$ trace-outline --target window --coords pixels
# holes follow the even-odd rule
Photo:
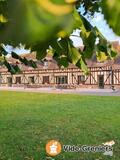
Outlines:
[[[29,83],[31,84],[35,83],[34,76],[30,76],[32,77],[29,77]]]
[[[49,76],[43,76],[43,84],[49,84]]]
[[[8,83],[12,83],[12,77],[7,77],[7,81]]]
[[[46,67],[48,67],[48,62],[46,60],[44,63],[44,67],[48,68]]]
[[[67,84],[68,82],[67,76],[57,76],[56,79],[56,84]]]
[[[16,77],[16,79],[15,83],[17,84],[21,84],[21,77]]]
[[[48,67],[48,60],[44,59],[44,69],[47,69]]]
[[[85,81],[85,76],[84,75],[80,75],[79,77],[78,75],[78,84],[84,83]]]
[[[7,83],[10,88],[12,85],[12,77],[7,77]]]

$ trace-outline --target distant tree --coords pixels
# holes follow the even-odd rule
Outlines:
[[[3,44],[9,44],[13,46],[18,46],[20,43],[23,44],[32,51],[36,51],[37,59],[41,59],[45,57],[47,52],[46,51],[48,48],[52,49],[53,57],[58,63],[58,65],[66,67],[71,63],[72,63],[80,68],[87,74],[88,72],[86,61],[86,59],[90,59],[94,53],[99,61],[103,61],[105,60],[114,58],[116,54],[114,50],[97,28],[92,26],[86,17],[88,16],[92,18],[95,12],[103,12],[109,23],[117,34],[120,34],[120,30],[118,29],[120,25],[119,21],[120,13],[120,4],[119,0],[102,0],[104,1],[98,0],[43,0],[9,0],[11,1],[4,0],[0,0],[0,42],[1,44],[0,51],[1,49],[0,56],[4,57],[3,63],[7,67],[9,72],[13,73],[20,72],[19,67],[13,65],[6,61],[6,57],[8,53],[3,49]],[[83,41],[84,47],[83,51],[74,47],[73,43],[69,37],[75,29],[80,29],[80,36]],[[33,60],[29,61],[25,58],[21,58],[20,56],[15,53],[11,53],[12,57],[19,60],[26,65],[29,65],[33,67],[37,67]],[[78,12],[78,8],[82,7],[84,9],[84,13]],[[99,38],[99,43],[96,43],[96,38]]]

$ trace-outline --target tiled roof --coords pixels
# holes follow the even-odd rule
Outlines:
[[[97,62],[96,58],[94,55],[93,58],[91,60],[87,60],[88,67],[102,67],[107,66],[111,65],[109,66],[114,66],[114,68],[120,68],[120,56],[119,54],[115,60],[109,60],[102,63]],[[44,61],[42,59],[41,61],[36,59],[36,53],[34,52],[32,53],[22,54],[21,57],[24,58],[24,57],[28,59],[28,60],[32,60],[36,61],[38,68],[36,69],[45,69]],[[56,61],[53,59],[51,55],[47,55],[45,59],[48,61],[47,66],[48,69],[59,69],[59,66],[58,66]],[[14,64],[18,63],[17,64],[20,66],[21,70],[33,70],[33,68],[28,66],[26,66],[20,63],[19,60],[17,60],[11,57],[9,57],[8,60],[10,63]],[[113,45],[116,50],[120,53],[120,44],[119,46],[118,42],[114,42]],[[68,68],[78,68],[75,65],[71,64],[70,63]],[[8,70],[4,67],[0,67],[0,72],[5,71],[6,71]]]

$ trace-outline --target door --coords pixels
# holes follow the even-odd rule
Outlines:
[[[103,89],[104,87],[104,75],[99,75],[98,78],[98,84],[100,89]]]
[[[7,77],[7,81],[8,87],[12,87],[12,77]]]

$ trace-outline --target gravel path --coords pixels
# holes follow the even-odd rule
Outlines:
[[[9,87],[0,87],[0,91],[12,91],[27,92],[31,92],[46,93],[53,93],[62,94],[60,93],[65,94],[74,94],[87,95],[91,95],[106,96],[120,96],[120,90],[111,91],[113,90],[111,89],[84,89],[86,88],[82,89],[84,88],[76,89],[63,89],[47,88],[36,88],[38,89],[34,88],[21,88],[13,87],[15,88]]]

